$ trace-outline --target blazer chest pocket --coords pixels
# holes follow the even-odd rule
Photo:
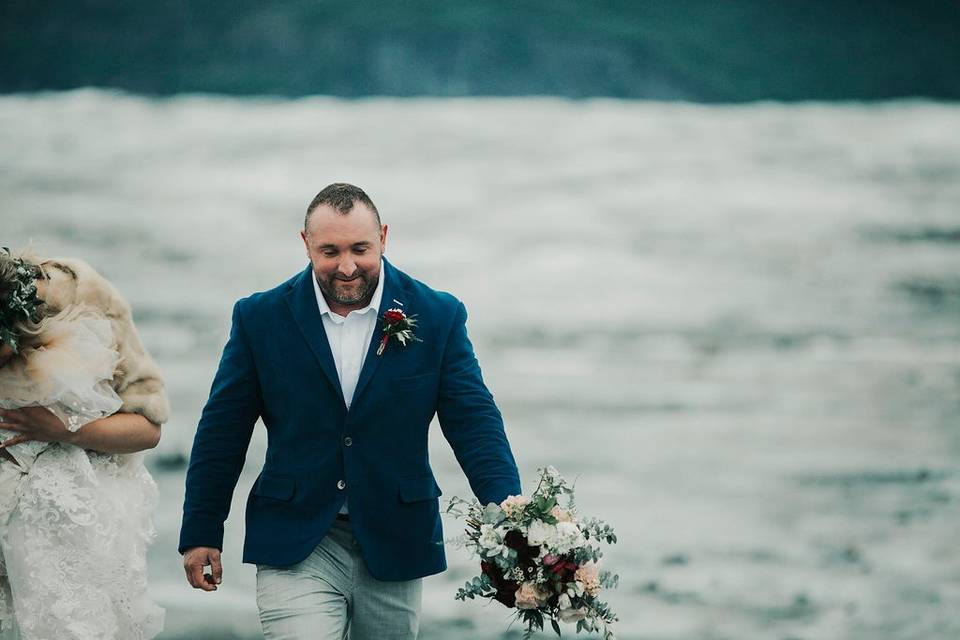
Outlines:
[[[394,390],[403,391],[430,387],[436,385],[438,377],[438,373],[429,373],[410,376],[397,377],[390,380],[389,384]]]
[[[399,497],[402,503],[410,503],[424,501],[439,497],[443,493],[432,475],[426,475],[409,478],[404,478],[399,480]]]
[[[282,501],[288,501],[294,496],[296,482],[292,477],[262,474],[254,485],[253,494],[257,496]]]

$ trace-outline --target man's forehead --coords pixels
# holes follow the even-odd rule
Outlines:
[[[338,243],[325,240],[324,238],[314,243],[314,247],[322,249],[326,248],[357,247],[369,247],[373,245],[373,243],[367,240],[362,241]]]
[[[352,230],[363,233],[379,233],[380,230],[375,213],[361,203],[356,203],[347,215],[338,212],[328,205],[320,205],[311,213],[307,227],[308,232],[313,233],[320,231],[331,233],[347,232]]]

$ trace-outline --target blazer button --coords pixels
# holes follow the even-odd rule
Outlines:
[[[343,443],[346,447],[350,447],[351,446],[353,441],[351,437],[348,436],[343,439]]]
[[[337,485],[337,489],[341,490],[345,489],[346,485],[345,481],[341,479],[342,480],[338,480]]]

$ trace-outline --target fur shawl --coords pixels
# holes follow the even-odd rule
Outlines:
[[[120,412],[141,414],[155,424],[161,424],[169,420],[170,408],[162,376],[158,366],[144,347],[133,321],[130,306],[114,286],[84,261],[70,258],[48,260],[40,263],[45,278],[38,283],[40,296],[46,304],[50,313],[56,313],[72,305],[83,305],[99,311],[110,321],[120,359],[111,384],[123,402]]]

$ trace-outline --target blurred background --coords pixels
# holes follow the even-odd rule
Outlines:
[[[307,203],[327,183],[346,180],[367,189],[390,228],[387,255],[401,270],[464,299],[483,374],[502,410],[527,491],[539,465],[552,464],[576,483],[581,512],[608,520],[621,536],[604,563],[622,576],[620,589],[608,593],[623,639],[930,640],[960,638],[960,462],[960,6],[955,2],[572,2],[326,2],[6,0],[0,11],[0,244],[88,259],[130,299],[145,342],[166,373],[175,415],[147,460],[161,494],[149,564],[153,595],[168,611],[163,639],[259,639],[253,566],[240,564],[243,503],[264,459],[265,436],[258,426],[227,524],[224,585],[216,593],[196,593],[186,584],[176,548],[188,452],[238,297],[274,286],[307,264],[298,233]],[[478,569],[465,552],[448,545],[449,571],[425,580],[421,639],[519,638],[500,604],[454,602],[453,592]],[[445,496],[470,497],[469,488],[438,428],[433,430],[430,456]],[[461,523],[445,520],[446,536],[457,536]]]

